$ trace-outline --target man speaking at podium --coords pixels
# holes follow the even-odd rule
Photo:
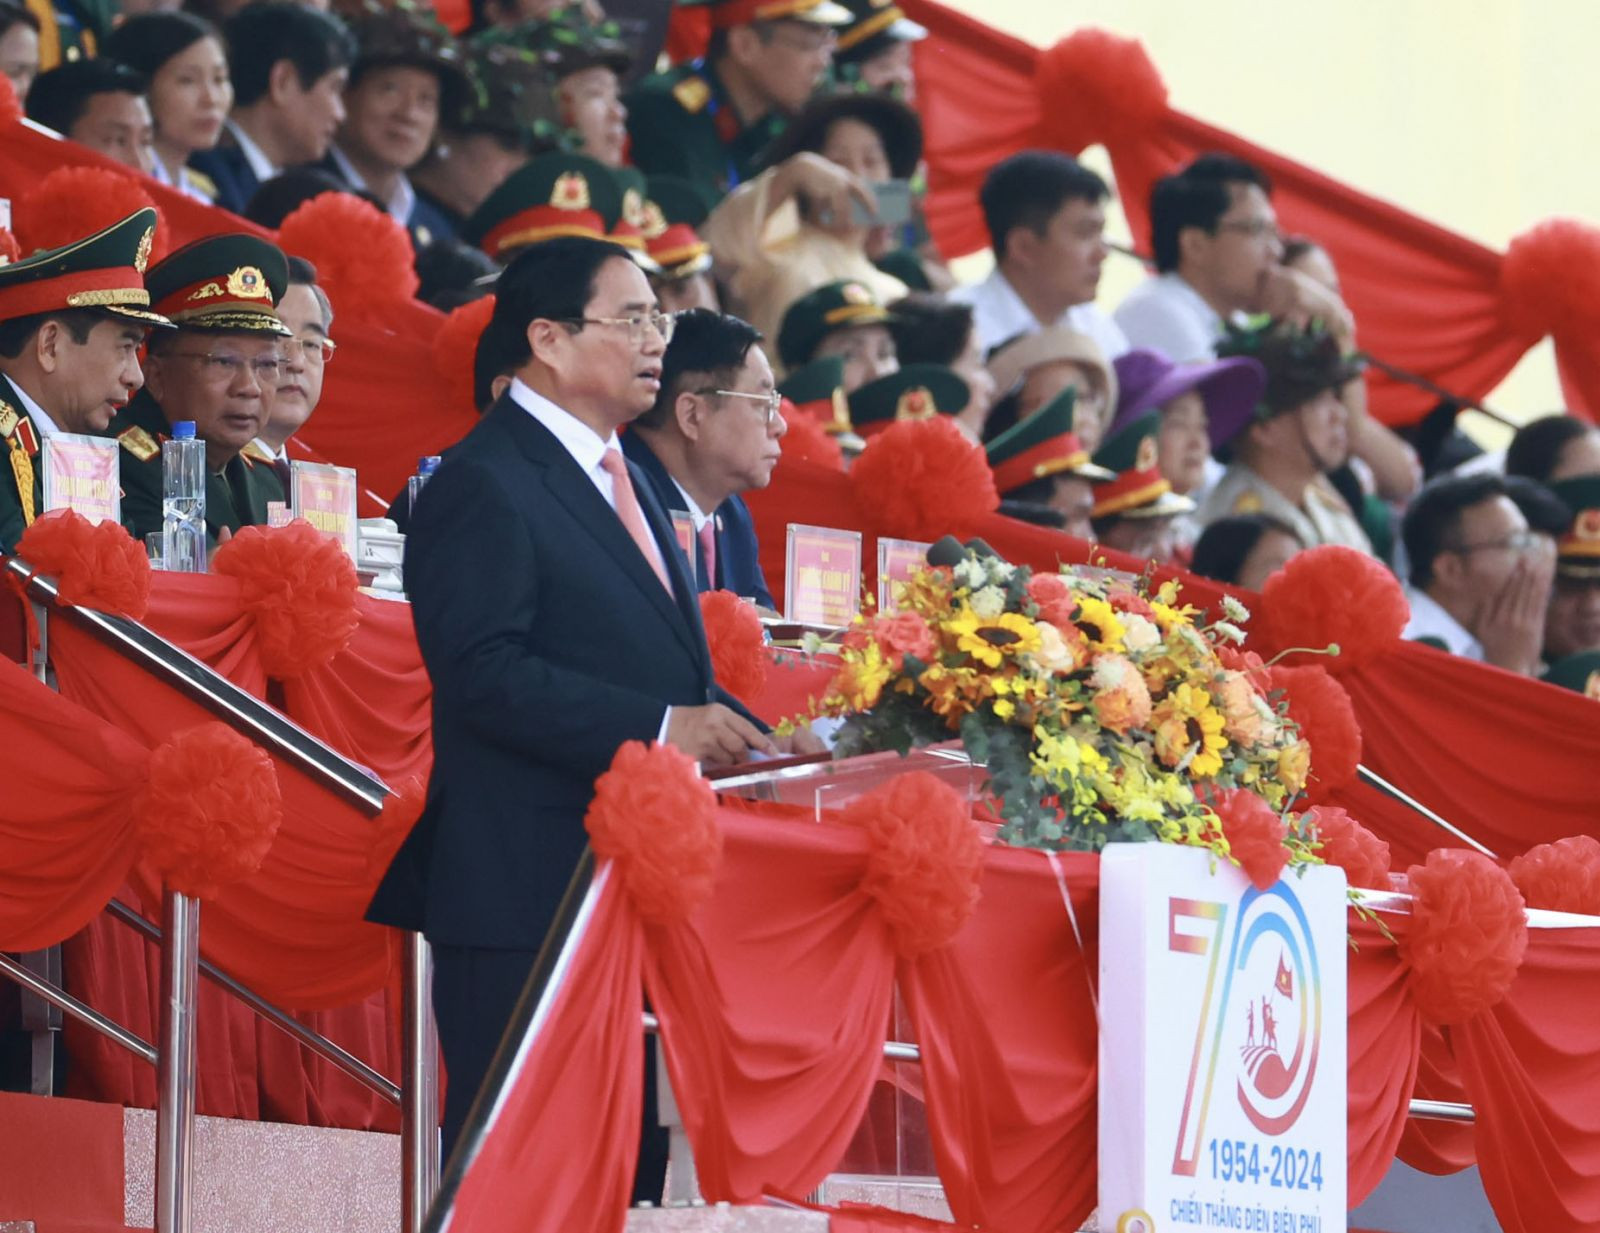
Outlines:
[[[374,921],[423,931],[435,949],[434,1004],[449,1078],[443,1145],[450,1152],[586,841],[583,820],[596,780],[625,740],[665,740],[707,764],[729,764],[776,750],[757,723],[715,685],[692,576],[647,482],[620,454],[616,430],[653,405],[673,325],[625,249],[606,242],[569,236],[527,248],[499,278],[494,314],[480,343],[504,356],[516,379],[431,478],[413,513],[403,568],[419,644],[433,684],[434,766],[422,815],[385,876],[368,913]],[[665,1142],[649,1124],[638,1196],[660,1200]]]

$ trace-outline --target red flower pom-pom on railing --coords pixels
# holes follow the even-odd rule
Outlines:
[[[758,697],[766,685],[768,660],[761,621],[754,608],[731,591],[718,590],[700,594],[699,603],[716,682],[747,704]]]
[[[629,741],[621,746],[608,769],[597,781],[585,821],[596,856],[615,861],[635,910],[646,923],[665,925],[683,922],[711,894],[721,862],[722,837],[716,821],[715,798],[709,785],[696,772],[693,760],[673,746]]]
[[[268,676],[285,681],[323,666],[346,648],[360,622],[356,601],[358,582],[353,564],[338,542],[301,519],[280,528],[245,527],[217,550],[212,571],[239,581],[241,604],[254,620],[261,663]]]
[[[1268,672],[1268,690],[1285,692],[1289,718],[1299,726],[1301,738],[1310,745],[1311,761],[1304,794],[1311,803],[1326,801],[1333,791],[1346,785],[1356,778],[1361,755],[1361,733],[1354,707],[1345,689],[1319,663],[1298,667],[1276,665]]]
[[[1411,969],[1409,985],[1414,1002],[1425,1021],[1442,1026],[1464,1022],[1502,1002],[1514,982],[1528,944],[1524,902],[1509,874],[1487,857],[1468,850],[1442,849],[1430,852],[1424,865],[1410,867],[1408,878],[1414,899],[1409,926],[1400,938],[1400,954]]]
[[[1267,891],[1278,881],[1288,861],[1290,853],[1284,844],[1287,834],[1286,825],[1274,810],[1260,797],[1246,789],[1227,789],[1218,792],[1212,807],[1221,823],[1231,856],[1258,890]]]
[[[1319,650],[1336,644],[1339,653],[1320,661],[1335,676],[1356,669],[1398,644],[1409,616],[1409,605],[1400,584],[1389,570],[1371,556],[1348,547],[1326,544],[1297,554],[1265,582],[1254,632],[1280,653],[1295,648]]]
[[[912,958],[947,945],[966,923],[977,905],[984,847],[967,803],[955,790],[928,772],[909,772],[898,775],[843,807],[841,821],[866,831],[870,847],[862,889],[876,900],[894,936],[896,949],[902,957]]]
[[[130,172],[99,166],[61,166],[49,172],[14,203],[13,228],[25,254],[60,247],[99,232],[143,208],[155,208],[155,202]],[[159,211],[150,257],[152,264],[167,254],[167,226]]]
[[[1573,218],[1557,218],[1542,222],[1513,238],[1501,263],[1500,293],[1503,316],[1512,332],[1532,342],[1552,334],[1582,338],[1600,331],[1600,227]]]
[[[121,525],[108,520],[93,524],[73,510],[57,510],[41,516],[26,529],[16,545],[16,554],[37,572],[55,577],[61,602],[140,620],[147,611],[151,579],[148,555]]]
[[[930,419],[897,421],[872,439],[849,472],[849,479],[859,507],[884,534],[907,539],[935,541],[953,529],[965,529],[973,520],[998,509],[999,497],[983,450],[968,439],[951,417],[941,415]]]
[[[0,228],[0,266],[18,260],[22,257],[21,247],[16,237],[9,229]]]
[[[475,396],[475,368],[478,343],[493,314],[496,297],[486,296],[459,306],[448,314],[434,339],[432,357],[434,369],[447,384],[449,406],[455,409],[478,411]]]
[[[780,467],[784,461],[807,461],[839,471],[845,470],[842,451],[836,439],[828,434],[813,417],[792,409],[791,404],[786,403],[783,412],[787,427],[781,442]]]
[[[254,874],[267,855],[281,821],[282,804],[276,771],[268,754],[218,721],[185,730],[151,752],[147,782],[134,801],[133,815],[144,858],[171,889],[196,897],[212,898],[224,887]]]
[[[1600,916],[1600,841],[1589,835],[1580,835],[1533,847],[1510,862],[1509,873],[1529,908]]]
[[[1039,55],[1035,72],[1035,87],[1039,100],[1043,133],[1053,145],[1075,155],[1095,143],[1113,143],[1147,134],[1168,109],[1167,88],[1142,41],[1091,28],[1076,31]]]
[[[1344,869],[1349,886],[1387,891],[1390,886],[1391,857],[1389,845],[1366,828],[1341,808],[1319,805],[1307,811],[1302,818],[1302,828],[1313,829],[1321,845],[1318,855],[1327,863]]]
[[[346,192],[327,192],[310,199],[286,216],[279,229],[279,244],[285,251],[306,258],[316,266],[318,279],[341,316],[365,323],[381,322],[392,307],[413,298],[420,284],[414,269],[414,249],[405,227],[372,204]]]

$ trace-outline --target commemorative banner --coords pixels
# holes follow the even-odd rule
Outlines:
[[[1100,1228],[1117,1233],[1342,1233],[1346,1228],[1347,1166],[1346,979],[1346,890],[1343,872],[1334,866],[1289,872],[1267,891],[1258,891],[1238,868],[1201,850],[1162,844],[1110,844],[1101,865],[1099,1169]]]

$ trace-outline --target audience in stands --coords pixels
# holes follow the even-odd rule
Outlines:
[[[979,344],[974,314],[970,305],[951,301],[934,293],[916,292],[888,305],[893,318],[890,327],[901,364],[935,364],[951,369],[966,383],[970,396],[966,407],[954,417],[973,442],[982,442],[997,388],[995,379],[984,363],[983,352]]]
[[[1257,592],[1261,589],[1267,578],[1303,548],[1291,526],[1267,514],[1253,513],[1223,517],[1207,526],[1194,544],[1190,568],[1196,574]]]
[[[237,12],[226,24],[229,69],[234,91],[234,104],[216,148],[196,153],[189,162],[215,185],[218,204],[242,214],[259,187],[290,167],[322,161],[345,115],[343,95],[356,46],[342,23],[329,15],[289,0],[257,0]]]
[[[850,24],[839,29],[833,58],[835,76],[842,84],[855,85],[870,91],[891,94],[909,103],[915,103],[915,78],[913,68],[912,45],[926,37],[928,30],[907,17],[893,0],[840,0],[841,5],[849,10],[853,19]]]
[[[983,282],[953,291],[950,298],[973,305],[981,343],[989,351],[1019,334],[1062,325],[1092,338],[1109,361],[1127,349],[1129,343],[1121,328],[1094,304],[1107,247],[1104,238],[1107,185],[1099,175],[1062,152],[1025,151],[997,163],[988,173],[979,194],[996,266]]]
[[[785,314],[776,340],[784,371],[791,372],[817,358],[835,355],[845,360],[843,388],[847,396],[870,381],[895,373],[900,366],[891,328],[894,318],[866,284],[853,281],[830,282],[795,301]]]
[[[721,589],[752,597],[765,609],[777,607],[760,568],[754,522],[739,493],[766,487],[781,453],[781,440],[786,430],[771,367],[754,328],[737,318],[704,308],[682,313],[663,359],[660,390],[652,408],[633,421],[622,440],[623,453],[644,472],[664,510],[688,514],[695,542],[685,545],[700,591]]]
[[[1544,416],[1530,421],[1517,430],[1506,452],[1504,468],[1507,475],[1526,477],[1546,484],[1579,476],[1600,475],[1600,429],[1573,416],[1563,414]]]
[[[1175,559],[1175,520],[1194,512],[1194,500],[1174,492],[1159,470],[1157,438],[1160,430],[1160,415],[1151,409],[1113,430],[1093,457],[1093,463],[1111,473],[1113,478],[1094,484],[1091,517],[1095,537],[1101,544],[1123,551],[1143,562],[1167,563]]]
[[[146,83],[139,73],[110,59],[88,59],[64,63],[39,75],[27,94],[27,115],[31,119],[138,172],[154,174],[153,122],[146,96]]]
[[[1544,631],[1544,658],[1550,665],[1577,654],[1600,651],[1600,474],[1555,481],[1550,488],[1569,518],[1558,534],[1556,571]]]
[[[678,176],[650,176],[647,182],[647,221],[644,231],[648,254],[658,269],[650,272],[651,283],[664,311],[678,312],[694,308],[721,309],[721,300],[713,274],[715,261],[709,244],[698,234],[709,213],[695,186]]]
[[[1087,450],[1096,450],[1104,437],[1119,396],[1115,374],[1100,346],[1092,338],[1061,325],[1017,336],[991,351],[988,366],[998,397],[984,432],[990,440],[1049,405],[1065,390],[1073,389],[1076,399],[1072,429]]]
[[[1500,476],[1480,474],[1435,479],[1424,487],[1405,514],[1402,531],[1410,572],[1411,616],[1404,635],[1526,676],[1538,674],[1555,558],[1531,530]]]
[[[234,98],[223,37],[210,22],[183,11],[146,13],[127,19],[105,39],[104,55],[139,72],[148,83],[148,101],[154,128],[153,178],[207,203],[216,199],[215,184],[188,164],[190,157],[216,147]]]
[[[40,20],[19,0],[0,0],[0,75],[9,79],[19,100],[25,97],[41,67],[40,58]]]

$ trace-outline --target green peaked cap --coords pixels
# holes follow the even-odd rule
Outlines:
[[[868,425],[882,426],[899,419],[924,419],[939,414],[954,414],[965,408],[970,398],[970,391],[965,381],[950,369],[936,364],[912,364],[860,387],[848,397],[851,417],[857,427]]]
[[[1038,412],[1018,422],[987,444],[986,452],[1002,493],[1014,490],[1035,479],[1062,472],[1069,472],[1096,481],[1110,480],[1114,473],[1092,463],[1078,438],[1072,431],[1077,391],[1070,386]]]
[[[828,356],[818,358],[789,374],[777,387],[781,394],[800,406],[831,399],[835,391],[842,388],[845,362],[841,356]]]
[[[464,237],[496,258],[508,257],[514,250],[555,236],[577,234],[605,239],[621,217],[622,191],[611,169],[593,159],[577,153],[553,152],[536,157],[505,179],[467,220]]]
[[[288,287],[288,261],[281,248],[254,234],[237,233],[203,237],[173,252],[149,270],[145,282],[154,308],[179,327],[224,332],[252,332],[290,336],[275,309]]]
[[[784,315],[777,337],[777,345],[784,367],[793,369],[809,361],[824,337],[835,330],[849,327],[891,323],[895,319],[866,283],[856,280],[838,280],[813,290],[792,303]]]
[[[1588,650],[1564,657],[1551,665],[1541,678],[1544,681],[1600,700],[1600,651]]]
[[[152,311],[144,273],[158,219],[156,210],[146,207],[85,238],[8,263],[0,262],[0,321],[66,308],[98,309],[148,325],[168,325],[166,318]]]

